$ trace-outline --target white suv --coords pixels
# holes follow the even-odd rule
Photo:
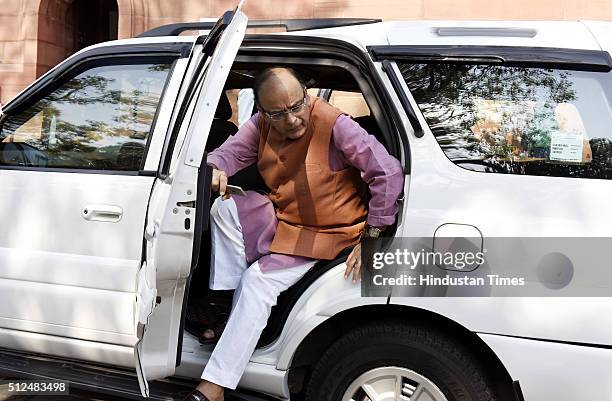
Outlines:
[[[133,39],[103,43],[80,51],[44,75],[4,107],[0,132],[0,369],[9,375],[67,380],[75,385],[131,396],[171,397],[176,385],[198,379],[212,350],[183,329],[188,305],[205,292],[209,263],[208,219],[210,174],[205,155],[236,130],[227,95],[251,86],[254,74],[269,65],[290,65],[305,76],[310,88],[341,108],[359,102],[355,118],[404,165],[405,185],[400,214],[388,236],[430,238],[453,235],[480,238],[485,245],[493,237],[611,237],[612,139],[611,24],[590,22],[382,22],[371,20],[287,20],[288,33],[245,35],[248,19],[239,9],[226,13],[212,29],[204,23],[161,27]],[[281,296],[233,399],[339,400],[476,401],[612,400],[612,304],[606,264],[573,265],[569,286],[542,287],[542,297],[408,297],[392,293],[371,297],[361,296],[361,287],[343,279],[344,259],[321,263]],[[256,171],[244,171],[233,179],[246,189],[257,189]],[[590,290],[591,297],[563,297],[574,283]],[[177,35],[186,28],[210,30],[198,38]]]

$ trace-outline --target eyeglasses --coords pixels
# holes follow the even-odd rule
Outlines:
[[[267,112],[262,110],[263,114],[268,118],[274,121],[278,121],[282,120],[289,114],[295,114],[302,111],[308,104],[308,97],[306,92],[304,92],[304,97],[302,101],[291,107],[285,110],[277,112],[271,112],[273,113]]]

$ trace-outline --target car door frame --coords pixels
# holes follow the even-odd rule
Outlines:
[[[238,6],[234,12],[227,11],[207,36],[198,38],[191,54],[191,61],[193,74],[187,81],[181,106],[176,109],[174,121],[164,152],[170,159],[159,165],[164,173],[158,175],[152,193],[145,231],[146,245],[146,259],[141,270],[146,270],[139,280],[139,293],[144,294],[143,301],[138,308],[138,342],[135,348],[136,368],[143,397],[149,394],[148,380],[163,378],[174,374],[182,339],[181,335],[186,294],[191,274],[198,261],[200,239],[207,222],[211,175],[212,169],[206,165],[205,147],[216,108],[232,64],[245,33],[248,19]]]
[[[259,344],[252,358],[253,364],[249,365],[239,386],[246,389],[271,393],[271,388],[279,389],[273,393],[280,397],[288,397],[289,393],[286,384],[291,366],[296,366],[294,357],[300,356],[299,350],[306,349],[316,341],[319,325],[324,326],[320,316],[328,316],[331,321],[336,313],[356,307],[354,294],[359,298],[359,293],[343,287],[344,282],[335,281],[335,275],[345,269],[344,260],[318,269],[309,274],[297,285],[288,290],[285,297],[270,317],[271,324],[266,328],[261,338],[266,342]],[[393,154],[404,162],[405,189],[408,185],[410,168],[410,149],[406,138],[410,130],[407,121],[386,94],[385,77],[372,62],[366,53],[351,43],[338,39],[293,35],[263,35],[246,35],[236,61],[244,62],[269,60],[269,64],[282,64],[290,60],[299,60],[301,64],[307,64],[306,60],[335,59],[351,67],[346,71],[357,78],[359,85],[369,89],[367,98],[377,104],[380,127],[388,137],[388,144]],[[326,294],[346,291],[346,297],[338,297],[341,302],[330,304],[319,314],[302,319],[300,314],[305,305],[315,299],[328,299]],[[190,376],[196,371],[195,364],[201,365],[204,361],[186,356],[180,371],[181,375]],[[372,298],[358,301],[358,306],[387,303],[387,297]],[[274,372],[268,378],[270,382],[274,378],[273,382],[265,383],[261,382],[258,375],[264,367]]]

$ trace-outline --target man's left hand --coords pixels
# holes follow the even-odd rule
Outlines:
[[[360,279],[361,267],[361,243],[357,243],[354,247],[347,259],[347,265],[344,277],[346,279],[350,277],[352,271],[353,277],[353,283],[355,283]]]

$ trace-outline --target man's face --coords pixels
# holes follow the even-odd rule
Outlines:
[[[308,99],[305,90],[299,82],[288,71],[279,68],[260,88],[258,98],[260,110],[273,127],[282,137],[282,139],[297,139],[303,136],[306,132],[308,125],[310,114],[308,104]],[[298,111],[292,112],[286,111],[297,108],[305,102],[307,103]],[[272,115],[273,118],[268,117]]]

